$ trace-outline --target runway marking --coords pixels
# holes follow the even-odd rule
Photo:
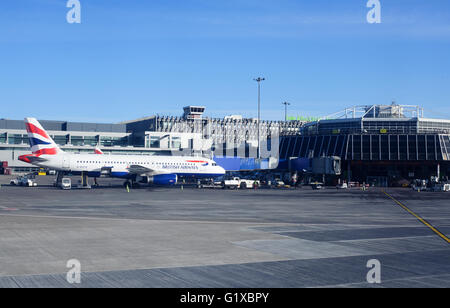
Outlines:
[[[15,208],[3,207],[5,206],[0,206],[0,210],[7,211],[19,211],[19,209]]]
[[[442,233],[439,230],[429,223],[424,219],[415,213],[405,205],[393,197],[389,194],[387,192],[383,191],[383,193],[412,215],[416,218],[422,223],[429,228],[435,233],[448,243],[450,244],[450,239]]]
[[[434,275],[418,276],[413,276],[402,278],[397,278],[385,280],[382,280],[382,284],[374,286],[382,286],[387,283],[392,282],[398,282],[402,281],[409,282],[416,282],[418,281],[424,284],[429,284],[427,283],[419,281],[422,279],[434,278],[436,279],[449,277],[450,279],[450,275],[446,274],[438,274]],[[314,287],[315,288],[323,288],[344,287],[350,286],[367,285],[367,281],[363,281],[359,282],[348,283],[333,285],[329,285]]]
[[[226,221],[196,220],[192,220],[156,219],[125,218],[92,217],[84,216],[58,216],[50,215],[16,214],[10,214],[0,213],[0,217],[8,217],[31,218],[37,218],[44,219],[48,218],[63,219],[86,220],[113,221],[145,222],[156,222],[185,223],[212,224],[222,224],[239,225],[255,227],[259,226],[264,227],[294,226],[297,224],[291,223],[251,222],[245,221],[239,222],[241,221]]]

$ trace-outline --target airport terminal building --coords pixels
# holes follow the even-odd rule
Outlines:
[[[223,166],[228,170],[233,171],[270,168],[293,172],[302,170],[292,170],[289,163],[292,159],[334,157],[340,157],[342,164],[342,178],[355,181],[372,183],[382,186],[392,185],[399,180],[425,179],[438,173],[442,176],[450,175],[450,120],[432,119],[424,117],[424,110],[417,106],[405,106],[393,104],[353,107],[314,122],[290,121],[261,121],[236,115],[220,118],[204,117],[205,107],[199,106],[186,106],[182,116],[155,116],[114,124],[80,123],[61,121],[39,121],[64,151],[79,153],[93,153],[97,146],[106,154],[175,155],[196,155],[219,159],[221,163],[236,162],[231,167]],[[19,155],[29,154],[28,138],[23,120],[0,120],[0,161],[6,161],[13,172],[26,172],[34,169],[18,160]],[[277,137],[277,165],[257,165],[255,161],[258,140],[270,140]]]
[[[204,116],[205,107],[199,106],[186,106],[182,116],[153,116],[117,124],[79,123],[63,121],[39,121],[53,139],[64,151],[76,153],[94,153],[96,146],[106,154],[170,155],[190,155],[214,157],[219,156],[238,156],[253,159],[258,142],[258,126],[260,130],[259,139],[264,140],[283,134],[298,134],[305,122],[299,121],[260,121],[259,126],[257,119],[244,118],[239,115],[234,115],[223,118],[210,118]],[[25,172],[38,170],[18,160],[19,156],[29,153],[28,135],[23,120],[12,120],[0,119],[0,161],[6,161],[11,172]]]
[[[308,123],[303,126],[299,135],[283,137],[280,146],[280,159],[286,159],[304,157],[320,157],[337,156],[341,158],[345,172],[344,177],[361,182],[367,182],[382,186],[393,185],[400,180],[424,179],[436,176],[439,171],[441,176],[450,175],[450,120],[446,120],[425,118],[423,109],[417,106],[403,106],[394,104],[385,106],[381,105],[354,107],[345,110],[318,121]]]
[[[134,144],[146,148],[170,151],[176,155],[176,149],[191,149],[190,153],[182,152],[191,155],[205,155],[213,157],[222,157],[227,156],[232,157],[253,158],[257,155],[258,140],[269,140],[284,135],[294,135],[299,134],[302,127],[306,122],[302,121],[262,121],[252,118],[244,118],[240,115],[233,115],[222,118],[214,118],[204,117],[205,107],[197,106],[189,106],[184,108],[184,113],[181,117],[167,116],[154,116],[125,122],[128,131],[133,133]]]

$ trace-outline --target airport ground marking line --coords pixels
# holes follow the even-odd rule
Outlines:
[[[185,223],[212,224],[222,224],[241,225],[255,227],[262,226],[260,227],[271,226],[275,227],[280,226],[287,226],[296,225],[293,223],[286,223],[256,222],[224,221],[218,221],[196,220],[180,220],[150,219],[128,218],[119,218],[97,217],[89,216],[91,217],[75,216],[66,216],[44,215],[14,214],[0,213],[0,217],[8,217],[31,218],[50,218],[63,219],[86,220],[115,221],[157,222]]]
[[[395,202],[405,210],[416,218],[422,223],[429,228],[435,233],[448,243],[450,244],[450,239],[442,233],[436,228],[414,212],[405,205],[393,197],[389,194],[387,192],[383,191],[383,193]]]
[[[432,278],[438,279],[444,276],[450,276],[449,274],[438,274],[434,275],[417,276],[413,276],[402,278],[397,278],[385,280],[382,280],[382,284],[384,284],[388,282],[407,281],[411,280],[416,281],[421,279],[425,279]],[[343,287],[362,284],[367,285],[367,281],[363,281],[359,282],[354,282],[341,284],[333,285],[327,285],[323,286],[313,287],[311,288],[326,288],[339,287]]]

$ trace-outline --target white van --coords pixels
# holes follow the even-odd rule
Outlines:
[[[71,179],[69,178],[63,178],[61,184],[61,188],[64,190],[70,190],[72,186],[71,183]]]
[[[34,179],[31,179],[25,176],[23,176],[15,179],[13,179],[10,181],[10,185],[17,186],[36,187],[37,185],[37,184]]]

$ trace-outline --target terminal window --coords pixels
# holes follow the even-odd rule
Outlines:
[[[56,144],[61,145],[66,145],[68,143],[68,139],[66,135],[56,135],[54,136],[53,137],[53,138]]]
[[[160,148],[160,138],[158,137],[150,137],[150,148]]]
[[[177,148],[175,149],[181,148],[181,138],[179,137],[172,137],[171,140],[171,147],[173,148]]]
[[[27,135],[17,134],[10,134],[8,139],[8,143],[11,144],[27,144],[28,142],[28,137]]]

